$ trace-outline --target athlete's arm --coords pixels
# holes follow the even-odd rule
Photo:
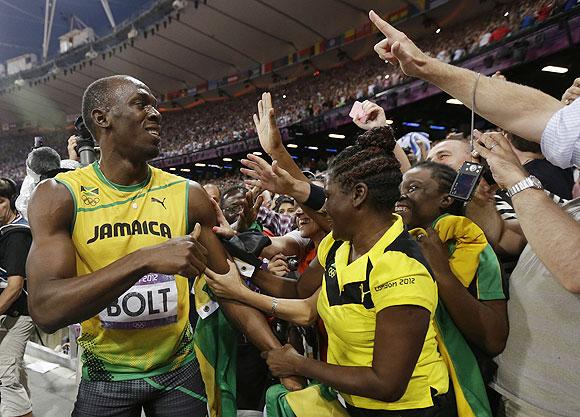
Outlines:
[[[202,272],[205,267],[205,249],[191,236],[172,239],[162,244],[140,249],[95,272],[77,277],[76,264],[76,252],[70,233],[74,214],[74,204],[71,195],[65,187],[54,180],[48,180],[38,185],[30,200],[28,212],[33,239],[27,262],[27,271],[29,298],[29,311],[34,321],[44,330],[50,333],[73,323],[78,323],[93,317],[109,305],[133,285],[136,281],[149,272],[176,274],[193,277]]]
[[[217,224],[217,220],[215,212],[206,193],[200,185],[194,182],[190,182],[189,197],[189,223],[194,225],[196,221],[201,224],[200,242],[205,246],[208,252],[208,267],[217,273],[223,274],[230,270],[227,261],[228,255],[223,246],[211,228]],[[240,304],[230,300],[220,299],[219,302],[224,312],[232,323],[242,331],[255,346],[262,351],[273,349],[282,346],[272,332],[263,314],[252,307]]]
[[[276,376],[283,376],[289,373],[301,375],[320,381],[342,392],[388,402],[394,402],[400,399],[406,390],[422,349],[430,320],[430,312],[422,307],[410,305],[386,307],[377,314],[372,367],[339,366],[301,356],[287,344],[284,348],[264,353],[271,371]]]

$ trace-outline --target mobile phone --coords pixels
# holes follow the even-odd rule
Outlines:
[[[485,169],[483,165],[477,163],[465,161],[462,165],[451,187],[450,196],[456,199],[467,202],[471,200],[474,192],[483,176]]]

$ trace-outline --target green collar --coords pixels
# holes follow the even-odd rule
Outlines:
[[[97,161],[95,161],[92,166],[98,178],[105,184],[111,188],[123,192],[132,192],[140,190],[148,184],[150,180],[152,175],[152,170],[148,165],[148,174],[146,179],[142,182],[138,184],[127,186],[114,183],[106,178],[104,174],[103,174]]]

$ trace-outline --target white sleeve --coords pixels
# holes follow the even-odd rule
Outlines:
[[[576,165],[580,165],[580,99],[577,99],[571,104],[561,109],[554,114],[547,124],[541,139],[541,146],[542,152],[548,161],[557,166],[563,168],[567,168]]]

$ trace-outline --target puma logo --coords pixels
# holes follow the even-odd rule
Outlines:
[[[167,198],[163,198],[163,200],[160,200],[154,197],[151,197],[151,202],[155,202],[161,204],[165,210],[166,208],[166,207],[164,203],[166,199]]]

